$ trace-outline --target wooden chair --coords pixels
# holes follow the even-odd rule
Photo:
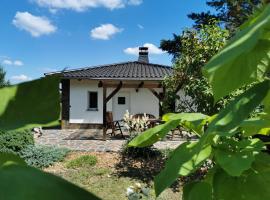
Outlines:
[[[117,135],[115,133],[116,131],[120,131],[120,133],[124,139],[124,136],[121,128],[124,127],[119,123],[123,120],[119,120],[115,121],[113,120],[113,116],[112,112],[106,112],[106,133],[108,129],[112,129],[111,135],[113,136]]]

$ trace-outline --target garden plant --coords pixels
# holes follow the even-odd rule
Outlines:
[[[223,97],[240,88],[252,83],[251,87],[238,96],[216,115],[210,116],[198,113],[191,113],[167,114],[162,117],[166,123],[146,131],[131,141],[128,146],[144,147],[152,144],[162,139],[171,130],[180,124],[184,127],[190,129],[200,137],[198,141],[184,143],[174,150],[167,162],[164,169],[155,178],[155,187],[156,195],[161,194],[167,187],[171,186],[179,176],[185,176],[189,175],[198,169],[208,160],[212,160],[213,166],[208,172],[204,179],[189,184],[184,187],[184,192],[183,199],[225,199],[223,200],[240,199],[252,200],[259,199],[270,199],[270,193],[268,188],[270,181],[270,157],[265,151],[265,147],[266,143],[255,137],[255,135],[267,135],[270,129],[270,79],[268,78],[270,55],[269,29],[270,27],[270,5],[267,4],[256,12],[250,19],[241,26],[239,31],[235,35],[225,46],[221,51],[210,60],[203,69],[203,73],[211,85],[216,102]],[[264,110],[255,118],[251,118],[251,113],[260,105],[264,105]]]

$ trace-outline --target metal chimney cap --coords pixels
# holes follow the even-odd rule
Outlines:
[[[150,48],[146,47],[139,47],[139,56],[138,61],[140,62],[149,63],[149,59],[148,54],[149,54],[148,49]]]

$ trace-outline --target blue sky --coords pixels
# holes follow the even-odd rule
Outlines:
[[[1,28],[0,39],[0,64],[4,67],[7,72],[7,78],[15,83],[41,77],[46,72],[67,68],[71,69],[89,66],[127,61],[137,59],[137,47],[143,45],[150,46],[150,62],[171,65],[171,57],[166,53],[158,49],[161,39],[167,39],[172,37],[172,33],[179,33],[186,27],[190,27],[192,22],[186,15],[191,12],[207,11],[204,0],[102,0],[1,0],[0,24]]]

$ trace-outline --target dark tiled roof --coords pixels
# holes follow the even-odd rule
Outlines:
[[[133,62],[129,62],[113,64],[99,66],[65,71],[45,74],[46,76],[51,75],[59,74],[62,78],[73,79],[71,78],[90,79],[110,79],[133,80],[162,80],[166,76],[170,76],[172,73],[172,68],[169,66],[154,64],[135,61]]]

